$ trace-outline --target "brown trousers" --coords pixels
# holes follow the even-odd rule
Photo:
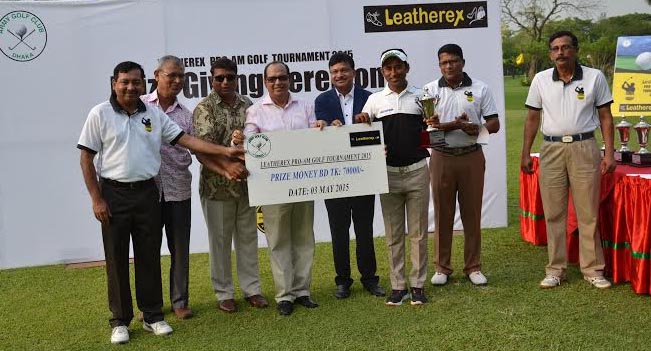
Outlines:
[[[464,273],[468,274],[481,269],[480,255],[481,251],[481,214],[484,182],[485,160],[483,151],[481,149],[459,156],[449,155],[432,149],[430,161],[431,181],[435,213],[435,263],[437,272],[449,275],[453,272],[451,265],[451,257],[454,221],[457,195],[464,232]]]

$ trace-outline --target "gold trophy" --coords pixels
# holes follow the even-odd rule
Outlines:
[[[644,116],[640,116],[640,121],[633,127],[637,133],[638,143],[640,148],[637,152],[632,155],[632,165],[642,167],[647,167],[651,166],[651,154],[646,148],[648,141],[648,136],[650,125],[644,121]]]
[[[629,141],[630,133],[630,129],[632,126],[632,124],[626,120],[626,116],[622,116],[622,120],[615,126],[617,130],[619,139],[621,146],[619,150],[615,151],[614,157],[617,162],[622,163],[630,163],[632,158],[631,157],[633,153],[627,146]]]
[[[432,148],[438,146],[442,146],[446,145],[443,131],[428,125],[426,130],[422,131],[420,136],[421,142],[421,147],[428,148]],[[416,103],[421,107],[424,120],[434,115],[437,107],[440,101],[440,97],[438,95],[432,96],[426,88],[420,97],[416,97]]]

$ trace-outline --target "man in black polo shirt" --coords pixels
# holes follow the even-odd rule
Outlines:
[[[388,249],[392,293],[386,300],[386,304],[392,306],[401,305],[409,296],[405,274],[405,210],[407,214],[407,232],[411,245],[411,259],[412,265],[408,283],[411,288],[411,305],[419,305],[428,301],[423,290],[427,272],[427,237],[429,194],[429,175],[426,159],[429,155],[426,149],[420,147],[420,133],[425,127],[422,115],[422,110],[415,101],[420,95],[419,89],[409,87],[406,78],[409,68],[406,53],[400,49],[391,49],[382,53],[381,58],[382,74],[389,85],[383,90],[370,95],[361,113],[355,117],[357,121],[368,122],[374,119],[382,121],[387,155],[387,165],[389,193],[380,195]]]
[[[158,108],[146,106],[139,98],[145,89],[143,68],[136,63],[127,61],[117,65],[114,70],[112,82],[112,93],[109,100],[94,107],[90,112],[84,126],[77,146],[81,151],[81,168],[87,188],[92,200],[94,216],[101,222],[106,265],[109,307],[112,313],[110,324],[112,328],[111,343],[125,343],[129,341],[128,325],[133,317],[133,310],[129,279],[129,242],[132,237],[136,277],[136,298],[139,308],[143,313],[143,328],[157,335],[168,335],[173,330],[164,320],[162,310],[162,289],[160,263],[160,250],[162,237],[159,193],[153,178],[159,171],[161,160],[160,152],[161,142],[181,145],[193,151],[214,155],[213,164],[215,171],[225,174],[230,178],[243,178],[247,172],[238,158],[242,156],[242,151],[211,144],[186,134]],[[97,155],[97,168],[93,161]]]

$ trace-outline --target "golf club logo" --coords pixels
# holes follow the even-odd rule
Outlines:
[[[46,29],[42,21],[35,15],[26,11],[14,11],[3,16],[0,20],[0,50],[4,55],[13,60],[20,62],[27,62],[33,60],[39,56],[45,48],[47,40],[47,34]]]
[[[246,152],[250,155],[256,158],[263,158],[267,156],[270,152],[271,148],[271,144],[269,138],[264,134],[256,134],[248,138],[246,145]]]

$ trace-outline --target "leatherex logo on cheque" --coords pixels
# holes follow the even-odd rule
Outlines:
[[[246,145],[246,152],[253,157],[258,158],[264,158],[270,153],[271,149],[271,143],[268,137],[264,134],[256,134],[248,138]]]
[[[35,15],[26,11],[16,11],[5,14],[0,20],[0,50],[4,55],[13,60],[21,62],[25,62],[33,60],[39,56],[45,48],[47,41],[47,34],[45,26],[41,20]]]
[[[364,6],[364,25],[366,33],[377,32],[410,31],[419,30],[454,29],[487,27],[487,2],[482,0],[477,2],[443,2],[420,4]]]

